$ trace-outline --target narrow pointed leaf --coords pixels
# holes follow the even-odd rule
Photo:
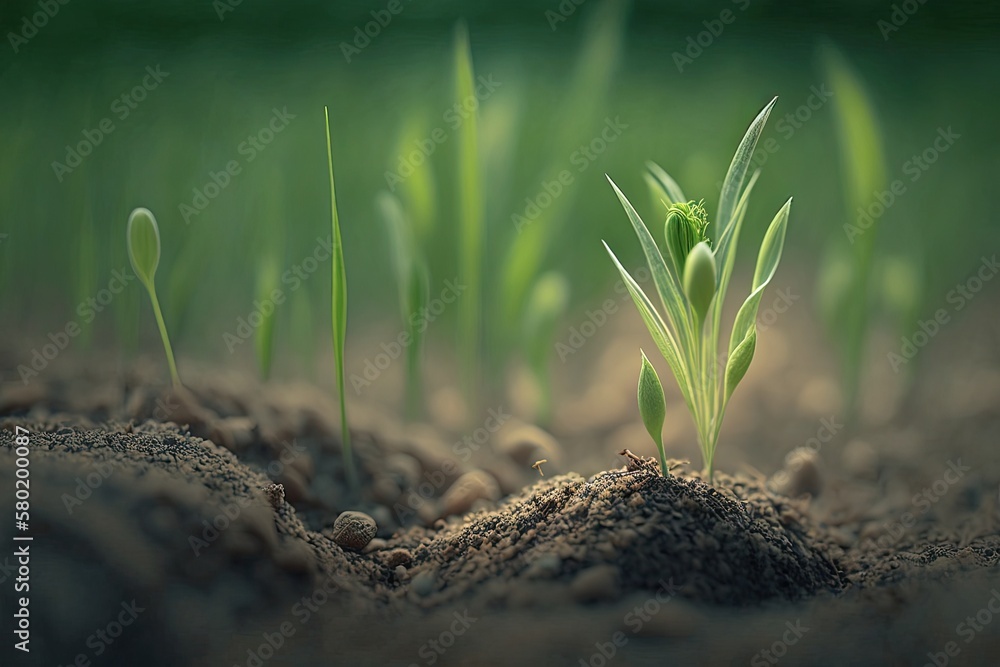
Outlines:
[[[691,405],[688,380],[689,374],[677,350],[677,344],[672,335],[653,305],[642,289],[623,266],[608,245],[604,243],[606,249],[619,272],[636,306],[654,341],[673,372],[687,404]]]
[[[668,206],[677,203],[682,203],[688,201],[681,189],[674,179],[667,174],[668,173],[657,164],[651,161],[646,163],[647,171],[644,175],[647,182],[656,194],[657,198],[665,202]]]
[[[635,209],[613,181],[607,177],[628,216],[638,237],[657,290],[664,305],[668,322],[673,328],[681,345],[685,347],[689,346],[689,317],[687,303],[678,276],[668,267],[651,235]]]
[[[777,100],[776,96],[764,108],[752,122],[739,145],[731,163],[723,184],[717,216],[721,239],[733,221],[733,216],[747,171],[749,167],[756,145],[770,112]]]
[[[757,337],[755,326],[746,337],[729,356],[726,367],[725,378],[725,402],[729,400],[736,387],[746,374],[754,355]]]
[[[766,233],[759,252],[753,283],[753,290],[741,307],[737,314],[732,333],[728,353],[732,355],[738,346],[755,331],[755,322],[759,305],[763,292],[775,273],[782,252],[791,200],[790,198],[776,215]]]

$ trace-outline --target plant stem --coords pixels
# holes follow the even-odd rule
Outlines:
[[[150,296],[154,311],[155,316],[161,337],[165,350],[174,388],[179,388],[182,386],[176,366],[174,357],[162,314],[155,291],[152,285],[147,285],[147,290]]]

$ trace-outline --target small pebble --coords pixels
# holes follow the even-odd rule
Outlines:
[[[570,586],[571,593],[577,602],[590,602],[614,599],[618,593],[618,567],[611,565],[597,565],[584,570],[577,574]]]
[[[466,513],[478,500],[494,501],[500,498],[500,489],[494,477],[482,470],[475,470],[460,476],[445,493],[441,500],[441,516],[446,516]]]
[[[338,516],[333,527],[333,538],[336,543],[343,548],[358,551],[362,550],[376,536],[377,528],[375,520],[365,513],[356,511],[345,511]]]

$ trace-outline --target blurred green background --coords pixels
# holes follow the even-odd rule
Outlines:
[[[834,43],[866,84],[883,131],[888,179],[905,179],[906,189],[879,220],[878,248],[923,247],[923,293],[936,302],[998,245],[997,206],[991,184],[998,168],[997,83],[1000,73],[1000,8],[991,2],[835,2],[803,4],[745,0],[702,3],[658,2],[410,2],[347,60],[344,49],[390,2],[135,2],[97,0],[44,3],[4,1],[0,55],[0,234],[0,301],[8,339],[27,350],[70,320],[82,320],[77,307],[128,264],[123,233],[130,209],[145,205],[158,216],[163,246],[157,285],[175,347],[181,355],[227,360],[223,333],[252,311],[262,269],[269,261],[284,271],[301,262],[330,231],[322,106],[329,105],[350,296],[350,336],[399,317],[388,242],[374,202],[390,171],[437,127],[447,136],[408,184],[434,185],[423,243],[431,271],[431,294],[457,275],[456,160],[458,141],[447,112],[454,105],[452,45],[457,20],[468,22],[476,74],[499,84],[479,109],[487,220],[483,309],[488,331],[517,329],[501,306],[500,275],[516,234],[513,219],[564,168],[574,176],[543,222],[552,232],[538,266],[525,268],[527,281],[546,268],[562,270],[571,282],[571,312],[601,300],[617,277],[599,241],[607,240],[629,268],[640,264],[639,246],[604,175],[610,174],[652,226],[662,224],[642,179],[643,163],[652,159],[672,173],[690,198],[705,198],[711,215],[732,153],[750,121],[775,94],[780,97],[761,142],[774,139],[750,206],[739,262],[751,262],[766,224],[789,194],[795,197],[785,261],[809,279],[831,238],[843,239],[842,225],[857,218],[845,204],[833,108],[829,101],[803,107],[827,83],[819,54],[821,43]],[[329,345],[330,267],[325,263],[277,311],[277,350]],[[147,299],[135,282],[88,325],[82,339],[134,350],[137,335],[157,346]],[[942,127],[962,137],[913,182],[906,163],[931,146]],[[187,225],[183,209],[233,160],[241,169]],[[109,118],[114,128],[68,173],[53,165]],[[599,136],[608,119],[624,128],[601,154],[581,162],[577,150]],[[243,143],[268,127],[276,109],[295,116],[258,151]],[[144,82],[151,88],[133,108],[115,102]],[[26,25],[44,6],[59,8],[37,31]],[[445,322],[429,333],[448,340],[454,329]],[[146,67],[169,73],[153,87]],[[18,379],[11,367],[2,369],[5,382]],[[678,68],[676,52],[692,59]]]

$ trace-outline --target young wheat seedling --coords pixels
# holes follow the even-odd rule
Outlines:
[[[645,323],[677,381],[686,404],[695,421],[707,477],[711,484],[714,472],[713,459],[726,406],[749,366],[756,346],[756,316],[762,294],[777,269],[783,246],[791,200],[787,201],[771,222],[760,248],[750,294],[739,309],[731,333],[725,365],[720,374],[719,344],[723,301],[732,273],[739,235],[750,194],[759,172],[752,174],[744,190],[743,185],[758,138],[776,99],[764,108],[749,127],[734,156],[722,188],[714,240],[708,236],[709,218],[703,204],[686,199],[675,181],[653,164],[647,177],[658,197],[668,207],[665,232],[668,263],[640,217],[620,189],[610,181],[636,232],[664,308],[663,316],[605,243]],[[661,452],[661,468],[667,473],[658,434],[655,392],[650,374],[653,368],[644,362],[640,376],[640,411]],[[643,373],[646,385],[644,405]]]

